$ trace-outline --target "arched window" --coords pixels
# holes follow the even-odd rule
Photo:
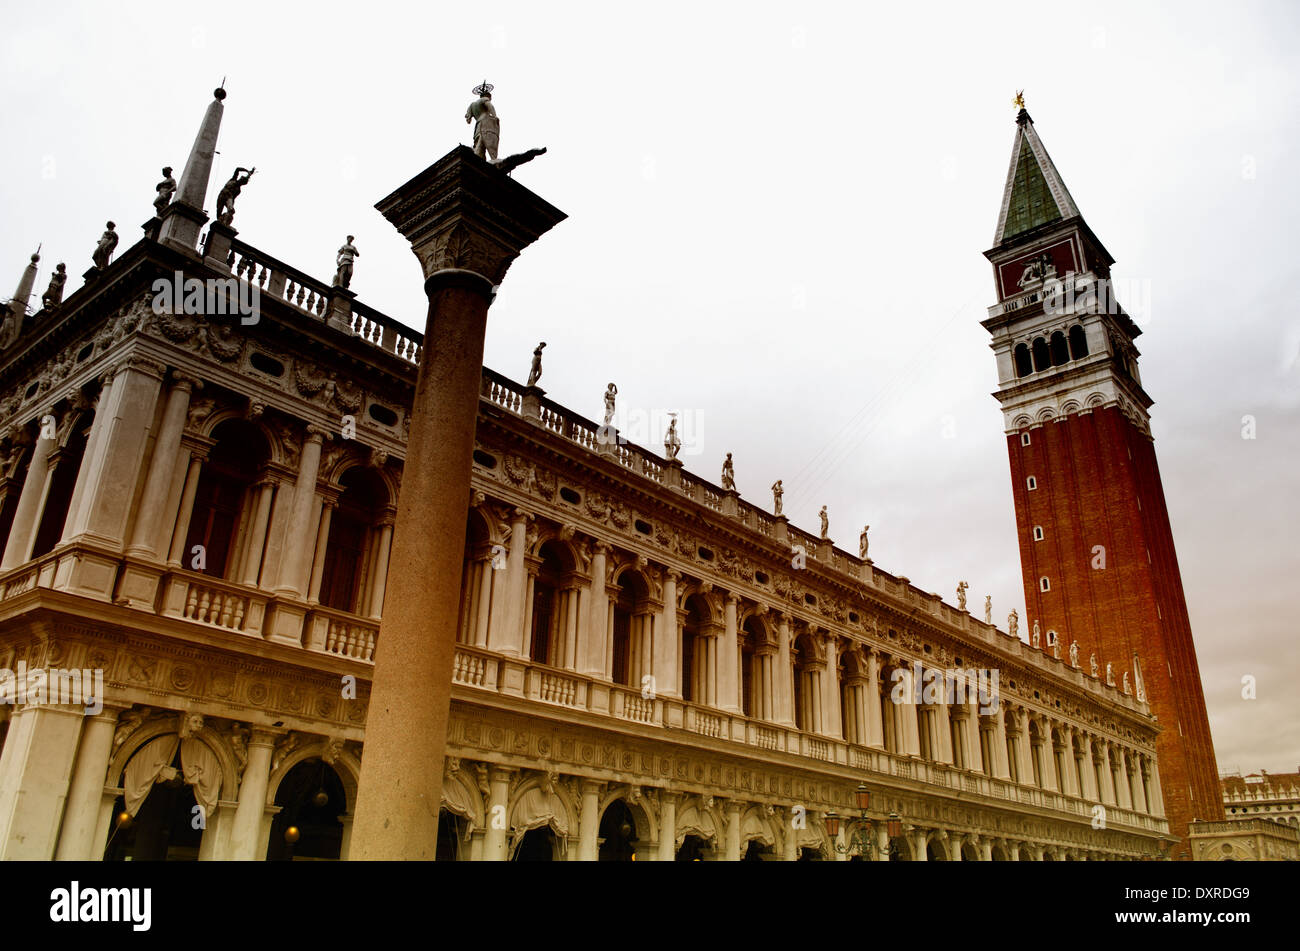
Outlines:
[[[1086,333],[1084,329],[1081,325],[1074,325],[1069,332],[1069,346],[1072,359],[1079,359],[1088,355],[1088,347]]]
[[[380,613],[371,601],[380,580],[374,576],[379,561],[377,547],[380,537],[379,524],[389,504],[387,489],[382,479],[373,468],[356,466],[347,471],[338,482],[344,489],[331,516],[319,600],[323,606],[359,614]]]
[[[573,570],[572,559],[567,550],[557,542],[548,541],[540,548],[541,561],[532,580],[530,644],[530,657],[534,662],[561,667],[564,662],[566,637],[569,629],[567,613],[569,592],[564,589],[566,576]]]
[[[1042,371],[1051,368],[1051,357],[1048,345],[1043,338],[1039,337],[1033,341],[1032,350],[1034,367],[1035,371]]]
[[[711,684],[709,657],[710,638],[706,636],[711,618],[708,604],[700,594],[693,594],[686,601],[686,618],[683,623],[681,646],[681,686],[683,699],[701,704],[710,704],[714,702],[711,692]]]
[[[614,682],[631,687],[640,687],[645,676],[651,673],[651,656],[653,624],[653,610],[649,600],[649,587],[642,575],[636,570],[625,570],[618,579],[619,589],[614,605],[614,625],[611,649],[611,675]]]
[[[1029,347],[1025,344],[1021,343],[1016,346],[1014,350],[1014,360],[1017,378],[1021,378],[1030,374],[1033,370],[1032,362]]]
[[[217,441],[201,471],[181,562],[188,569],[202,565],[204,573],[223,578],[234,578],[243,566],[239,556],[252,561],[254,568],[260,564],[264,538],[257,540],[255,551],[241,551],[235,546],[238,540],[247,548],[251,540],[249,536],[261,492],[257,484],[270,457],[270,448],[260,429],[245,421],[231,419],[218,425],[212,435]],[[202,560],[196,562],[195,546],[202,546]]]
[[[794,713],[797,728],[804,731],[818,733],[822,732],[822,719],[819,671],[815,647],[810,636],[805,633],[798,636],[795,642],[796,656],[794,671]]]
[[[339,860],[341,853],[343,826],[339,819],[347,813],[346,797],[342,782],[332,766],[319,759],[310,759],[295,764],[282,779],[276,792],[275,803],[282,808],[272,820],[266,857],[268,861],[315,860]]]
[[[1006,748],[1011,782],[1021,782],[1019,774],[1019,761],[1017,753],[1018,743],[1024,739],[1019,735],[1017,721],[1013,713],[1009,710],[1005,715],[1004,727],[1006,738]]]
[[[37,558],[51,551],[61,539],[94,417],[94,410],[85,410],[78,416],[64,444],[50,455],[51,470],[42,514],[34,539],[31,557]]]
[[[1059,366],[1069,362],[1069,351],[1065,335],[1061,331],[1052,333],[1050,347],[1052,362],[1052,366]]]
[[[1042,526],[1035,525],[1033,529],[1033,540],[1038,541],[1043,540],[1044,536],[1044,531]]]

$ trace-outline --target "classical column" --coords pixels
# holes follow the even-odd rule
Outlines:
[[[254,728],[247,743],[248,757],[241,779],[230,841],[229,858],[233,860],[262,860],[264,855],[257,855],[266,803],[273,749],[278,738],[276,733]]]
[[[112,751],[112,741],[120,709],[105,707],[100,714],[86,718],[75,762],[55,858],[59,860],[99,860],[103,854],[97,854],[95,836],[108,766]]]
[[[662,789],[659,794],[661,807],[660,816],[658,861],[674,861],[676,854],[676,808],[678,798],[677,794]]]
[[[993,861],[992,850],[993,841],[986,837],[979,840],[980,857],[982,861],[989,862]]]
[[[355,822],[353,857],[360,859],[432,859],[435,852],[451,686],[472,457],[482,381],[483,349],[488,307],[509,266],[521,250],[564,218],[563,214],[461,145],[376,205],[409,240],[423,270],[429,308],[411,415],[406,464],[394,533],[392,559],[401,568],[389,581],[390,599],[404,610],[387,612],[379,632]]]
[[[579,672],[588,676],[609,680],[613,672],[606,667],[606,660],[610,637],[610,601],[606,592],[607,557],[611,546],[598,540],[593,546],[590,574],[590,603],[583,655],[579,667]],[[634,683],[639,684],[639,677]]]
[[[136,522],[127,554],[144,558],[152,558],[165,553],[161,549],[166,542],[164,520],[168,508],[167,504],[180,449],[192,391],[196,386],[201,388],[203,383],[192,377],[174,371],[167,395],[161,424],[153,448],[144,488],[137,511]]]
[[[872,861],[888,862],[890,858],[891,841],[889,837],[887,825],[881,822],[875,823],[876,847],[877,845]]]
[[[1075,755],[1074,740],[1074,731],[1066,724],[1062,730],[1063,742],[1062,759],[1063,763],[1062,792],[1067,795],[1077,797],[1081,795],[1078,780],[1078,769]]]
[[[936,670],[935,675],[939,685],[939,702],[934,707],[931,719],[937,744],[932,744],[932,749],[938,762],[950,765],[955,763],[952,742],[949,707],[946,700],[946,687],[943,670]]]
[[[336,504],[335,500],[322,500],[312,562],[311,575],[308,591],[308,602],[317,605],[323,581],[324,564],[326,557],[332,512]]]
[[[1034,785],[1034,773],[1031,759],[1032,751],[1030,747],[1028,725],[1028,712],[1022,708],[1014,711],[1018,735],[1016,746],[1018,761],[1019,783],[1023,785]]]
[[[310,583],[311,560],[314,554],[313,529],[317,524],[311,519],[317,498],[316,486],[324,438],[328,435],[326,430],[313,425],[307,428],[300,455],[297,477],[289,511],[285,538],[286,544],[279,574],[279,582],[275,590],[277,595],[303,599],[307,593]]]
[[[393,513],[386,513],[378,526],[379,537],[369,609],[369,618],[377,620],[382,617],[389,569],[394,519]],[[491,569],[490,559],[485,571],[490,575],[495,576]],[[486,645],[486,634],[483,643]]]
[[[38,434],[27,470],[4,552],[0,565],[0,571],[6,571],[23,563],[29,558],[33,544],[48,472],[50,455],[56,444],[53,432],[47,434],[38,421]]]
[[[1145,808],[1140,763],[1136,753],[1129,752],[1126,757],[1127,763],[1133,767],[1128,773],[1130,797],[1130,807],[1136,812],[1144,812]]]
[[[262,558],[270,516],[271,506],[275,490],[275,482],[268,478],[259,485],[253,520],[244,555],[244,563],[241,568],[241,580],[245,585],[257,586],[261,572]]]
[[[524,510],[515,508],[512,515],[510,539],[504,582],[505,588],[505,614],[500,625],[491,625],[489,629],[489,649],[512,656],[521,656],[527,652],[527,635],[525,627],[525,610],[526,578],[525,555],[527,544],[527,524],[530,517]]]
[[[579,823],[578,861],[598,861],[599,796],[603,784],[592,780],[581,780],[581,799]]]
[[[474,629],[466,631],[466,641],[477,647],[487,648],[488,644],[488,633],[492,599],[493,575],[491,564],[492,557],[490,548],[473,562],[474,572],[470,597],[475,601],[471,615]]]
[[[911,668],[904,668],[904,702],[895,706],[895,715],[902,721],[903,754],[919,758],[921,752],[919,733],[919,718],[920,707],[916,702],[916,685],[915,670]]]
[[[489,791],[485,812],[485,828],[482,857],[486,861],[505,861],[508,857],[507,833],[508,829],[509,786],[514,770],[506,767],[492,765],[487,768]]]
[[[1158,769],[1158,761],[1153,757],[1148,759],[1149,766],[1151,814],[1156,817],[1165,817],[1165,812],[1161,782]]]
[[[1100,791],[1097,786],[1093,749],[1093,740],[1091,734],[1084,734],[1081,739],[1079,772],[1082,780],[1082,787],[1081,794],[1084,799],[1094,802],[1101,802]]]
[[[793,705],[793,666],[791,644],[790,619],[788,615],[782,614],[779,619],[778,628],[778,649],[774,679],[775,719],[778,724],[791,729],[795,728]]]
[[[742,711],[739,695],[740,678],[738,668],[739,651],[737,621],[738,604],[739,598],[734,594],[727,594],[724,601],[724,628],[721,645],[717,648],[718,678],[718,695],[717,706],[726,712],[739,715]]]
[[[843,735],[840,700],[841,696],[839,672],[839,640],[832,634],[826,634],[826,652],[827,658],[822,687],[823,707],[823,732],[833,738],[842,739]]]
[[[912,832],[912,849],[914,861],[928,861],[927,838],[925,831],[919,829]]]
[[[867,660],[867,682],[865,688],[865,712],[866,734],[865,745],[879,749],[885,748],[880,700],[879,654],[873,647],[866,650]]]
[[[679,651],[681,639],[677,608],[677,582],[681,577],[680,572],[667,568],[664,573],[662,610],[660,623],[653,643],[654,663],[653,675],[657,693],[661,698],[681,699]]]
[[[741,836],[741,820],[743,808],[743,803],[731,799],[727,804],[726,808],[725,857],[726,861],[736,861],[740,860]]]
[[[963,861],[962,846],[964,843],[964,837],[960,835],[947,836],[945,843],[944,843],[949,856],[949,861]]]
[[[1061,792],[1056,776],[1054,744],[1050,720],[1043,718],[1039,720],[1041,742],[1039,746],[1040,771],[1042,778],[1042,788],[1048,791],[1055,792]]]
[[[0,861],[25,860],[48,861],[54,857],[59,827],[68,793],[85,713],[81,707],[27,705],[11,716],[0,761]]]
[[[203,463],[203,457],[196,453],[190,455],[178,513],[175,523],[168,555],[168,566],[173,567],[189,566],[184,549]]]
[[[1100,747],[1099,753],[1101,764],[1101,801],[1106,805],[1118,805],[1114,786],[1113,775],[1110,766],[1110,743],[1106,740],[1101,740],[1096,742]]]

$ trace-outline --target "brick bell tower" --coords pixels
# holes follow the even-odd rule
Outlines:
[[[1134,340],[1142,331],[1115,301],[1110,282],[1112,258],[1081,216],[1018,97],[1017,128],[993,248],[984,253],[994,267],[997,301],[982,324],[992,335],[1012,478],[1027,612],[1024,628],[1040,627],[1044,651],[1059,637],[1060,658],[1069,664],[1076,643],[1078,668],[1146,698],[1162,729],[1157,744],[1158,767],[1170,832],[1185,841],[1171,853],[1176,858],[1185,850],[1188,821],[1223,819],[1217,770],[1198,665],[1148,415],[1152,400],[1142,388]]]

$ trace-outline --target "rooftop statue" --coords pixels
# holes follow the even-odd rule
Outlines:
[[[991,596],[986,595],[984,610],[984,620],[986,624],[992,624],[992,615]]]
[[[1077,640],[1071,643],[1069,650],[1070,668],[1077,668],[1079,659],[1079,650]]]
[[[496,163],[500,128],[499,121],[491,100],[492,84],[484,82],[471,91],[479,97],[467,107],[465,117],[466,123],[475,122],[473,133],[474,152],[481,158],[487,158]]]
[[[157,195],[154,202],[157,217],[161,217],[167,207],[170,203],[177,188],[177,182],[172,176],[172,167],[165,167],[161,170],[164,178],[156,187]]]
[[[959,582],[956,591],[958,602],[958,607],[962,612],[966,611],[967,603],[967,592],[969,585],[965,580]]]
[[[1010,636],[1018,638],[1018,614],[1017,610],[1013,608],[1008,617],[1008,632]]]
[[[829,540],[828,531],[829,521],[828,519],[827,506],[823,505],[819,513],[820,523],[820,535],[823,540]]]
[[[115,230],[115,223],[109,220],[106,224],[106,230],[101,236],[92,257],[94,264],[100,270],[106,268],[117,245],[119,237]]]
[[[336,261],[337,267],[334,284],[345,289],[349,288],[355,258],[359,256],[359,252],[353,244],[354,236],[348,235],[345,244],[338,250]]]
[[[782,515],[783,485],[782,480],[778,479],[771,487],[774,499],[774,515],[778,516]]]
[[[866,524],[860,534],[859,545],[859,557],[865,561],[868,557],[869,543],[868,534],[870,526]]]
[[[681,447],[681,441],[676,426],[676,413],[670,413],[670,422],[668,430],[666,434],[664,443],[666,452],[666,457],[670,460],[676,460]]]
[[[604,425],[607,426],[611,425],[615,411],[615,401],[618,390],[614,382],[610,382],[604,395],[604,404],[605,408]]]
[[[48,288],[42,295],[42,308],[48,310],[62,303],[63,291],[67,276],[65,264],[60,262],[51,277]]]
[[[255,172],[255,168],[249,169],[238,167],[232,177],[220,190],[217,201],[219,222],[227,226],[232,223],[234,214],[234,203],[241,191],[243,186],[247,184]],[[244,173],[243,179],[240,178],[240,173]]]
[[[724,490],[734,491],[736,487],[734,476],[734,468],[732,460],[732,454],[728,452],[722,468],[721,479],[721,483]]]
[[[542,374],[542,351],[547,345],[545,341],[541,341],[534,350],[527,382],[528,387],[535,386],[540,379]]]

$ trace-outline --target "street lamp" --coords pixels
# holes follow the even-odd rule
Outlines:
[[[837,853],[848,855],[855,853],[873,860],[878,849],[875,834],[875,821],[868,817],[871,798],[871,794],[864,782],[859,784],[855,792],[855,799],[862,822],[854,829],[849,843],[845,845],[837,841],[841,821],[841,817],[834,813],[828,813],[824,819],[826,830],[832,841],[832,845]],[[901,835],[902,819],[895,813],[891,813],[886,823],[887,835],[891,840]]]

